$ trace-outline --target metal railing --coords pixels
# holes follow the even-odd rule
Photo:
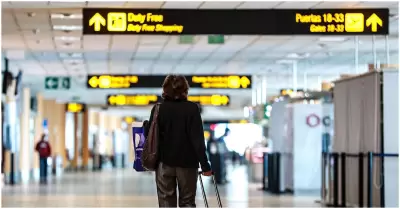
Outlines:
[[[326,204],[333,207],[348,207],[347,198],[347,194],[346,194],[348,186],[353,186],[347,181],[347,160],[350,158],[358,158],[358,173],[357,177],[358,181],[358,203],[357,207],[364,207],[365,202],[364,197],[366,191],[367,195],[366,207],[373,207],[373,177],[374,179],[373,170],[375,165],[374,162],[374,158],[398,158],[398,154],[392,153],[376,153],[372,152],[362,153],[335,153],[322,153],[322,181],[321,196],[322,200],[326,200],[327,195],[325,185],[326,177],[325,173],[327,168],[332,171],[333,177],[332,200],[325,203]],[[384,207],[385,203],[385,197],[384,190],[381,190],[380,195],[380,207]],[[365,180],[364,178],[365,174],[365,160],[367,160],[367,188],[364,188]],[[382,180],[384,177],[384,170],[380,171],[381,183],[384,187],[384,183]],[[340,190],[340,198],[339,195],[339,188]]]

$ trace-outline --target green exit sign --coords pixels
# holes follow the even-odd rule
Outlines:
[[[225,40],[223,35],[212,35],[208,36],[208,43],[211,44],[224,44],[224,42]]]
[[[182,44],[193,44],[194,42],[194,36],[192,35],[183,35],[179,37],[179,43]]]
[[[71,86],[70,77],[46,77],[45,80],[45,89],[52,89],[50,90],[62,89],[66,90],[70,89]]]
[[[272,105],[268,104],[264,104],[264,119],[265,119],[269,120],[271,115],[272,107]]]

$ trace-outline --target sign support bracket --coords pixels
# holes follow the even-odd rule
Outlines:
[[[292,69],[293,75],[292,73],[293,77],[292,75],[293,79],[293,92],[296,93],[297,93],[297,86],[298,88],[297,83],[298,83],[297,80],[297,67],[298,67],[297,63],[298,65],[297,61],[293,61],[292,65]]]
[[[304,73],[304,91],[307,91],[308,89],[308,78],[307,75],[308,77],[307,73],[308,74],[306,70]]]
[[[354,40],[355,48],[355,52],[354,50],[355,55],[354,53],[355,59],[354,59],[355,61],[355,68],[356,74],[359,74],[359,37],[357,36],[356,35]]]
[[[387,34],[385,37],[385,42],[386,58],[386,64],[389,65],[390,65],[390,58],[389,43],[389,38]]]
[[[375,45],[376,38],[374,34],[372,37],[372,43],[373,57],[374,69],[378,69],[377,60],[376,47],[376,43]]]

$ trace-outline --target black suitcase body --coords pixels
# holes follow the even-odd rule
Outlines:
[[[199,174],[199,178],[202,191],[203,198],[204,202],[206,208],[210,208],[209,207],[205,191],[202,178],[202,173],[200,170]],[[213,182],[215,189],[216,194],[219,207],[220,208],[222,208],[222,203],[220,197],[220,195],[218,189],[217,183],[215,179],[214,172],[211,177],[212,177]]]

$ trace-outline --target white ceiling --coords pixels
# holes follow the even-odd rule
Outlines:
[[[290,87],[292,82],[291,65],[276,63],[280,60],[288,60],[287,56],[294,53],[307,54],[307,58],[298,61],[298,86],[303,87],[304,72],[308,73],[307,80],[308,86],[319,86],[318,81],[335,79],[341,73],[354,73],[354,52],[355,44],[354,37],[349,36],[339,42],[321,42],[318,36],[227,36],[224,45],[208,45],[206,36],[196,36],[195,43],[186,45],[178,44],[178,36],[147,36],[143,35],[129,36],[82,36],[82,30],[68,32],[53,30],[54,25],[82,26],[82,19],[52,19],[49,15],[62,13],[81,14],[82,8],[87,7],[163,8],[233,8],[240,9],[263,8],[285,9],[290,8],[389,8],[391,15],[389,42],[391,63],[398,62],[398,2],[393,1],[359,2],[294,2],[271,1],[265,2],[152,2],[45,2],[2,2],[2,54],[9,54],[11,70],[23,69],[24,73],[24,83],[31,86],[36,91],[44,91],[44,76],[71,76],[73,81],[71,91],[45,91],[46,97],[68,100],[73,96],[80,96],[85,102],[103,104],[109,91],[86,90],[86,75],[106,73],[121,74],[165,74],[170,73],[193,74],[268,74],[268,87],[273,95],[278,89]],[[366,70],[365,64],[373,63],[372,36],[359,36],[359,58],[360,70]],[[377,53],[377,59],[382,63],[386,63],[385,36],[377,36],[375,44]],[[147,89],[125,91],[130,93],[143,91],[151,92]],[[243,97],[243,92],[235,93],[229,90],[228,93]],[[246,96],[247,103],[252,94],[248,90]],[[193,91],[192,93],[203,93],[208,91]],[[29,17],[28,12],[33,12],[35,16]],[[74,40],[65,41],[61,38]],[[33,32],[38,29],[38,33]],[[23,53],[23,57],[18,58]]]

